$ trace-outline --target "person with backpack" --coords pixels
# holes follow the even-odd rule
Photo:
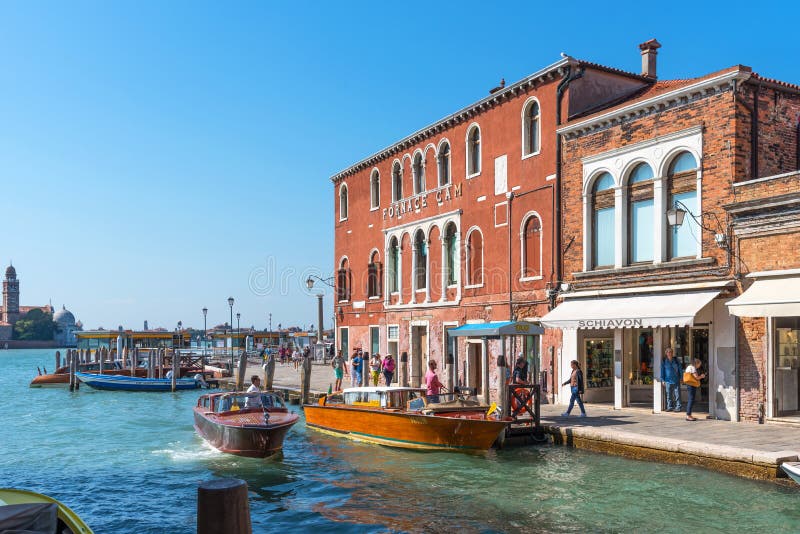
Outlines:
[[[391,354],[387,354],[382,363],[382,367],[385,383],[387,387],[391,385],[393,379],[393,375],[395,371],[395,362]]]
[[[580,417],[586,417],[587,415],[582,400],[580,396],[584,393],[584,385],[583,374],[578,361],[573,359],[571,362],[572,371],[569,379],[561,385],[570,385],[571,395],[568,410],[560,415],[567,417],[569,416],[576,400],[581,411]]]

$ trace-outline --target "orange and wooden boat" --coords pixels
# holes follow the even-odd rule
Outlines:
[[[497,419],[491,415],[492,409],[479,403],[474,397],[469,398],[450,394],[426,398],[424,389],[395,387],[362,387],[346,389],[343,393],[321,398],[318,404],[306,404],[304,408],[307,425],[316,429],[358,440],[396,447],[417,449],[466,451],[473,450],[488,450],[506,428],[510,421]]]

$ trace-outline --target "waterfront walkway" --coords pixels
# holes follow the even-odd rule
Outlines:
[[[645,409],[627,409],[619,410],[599,405],[587,405],[588,418],[579,418],[577,406],[570,417],[562,417],[565,406],[543,404],[541,410],[543,428],[552,436],[553,443],[601,452],[646,460],[695,465],[750,478],[788,480],[778,466],[785,461],[797,461],[800,454],[800,427],[774,424],[735,423],[701,418],[693,422],[686,421],[684,413],[669,413],[655,414]],[[274,387],[300,391],[300,373],[294,370],[292,365],[277,364],[274,377]],[[333,382],[333,372],[329,365],[315,364],[312,369],[311,392],[326,393]],[[252,374],[263,376],[263,369],[251,365],[248,369],[247,382]],[[344,377],[343,386],[350,387],[350,377]]]

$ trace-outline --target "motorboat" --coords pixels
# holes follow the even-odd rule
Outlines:
[[[61,366],[53,373],[48,373],[40,374],[31,381],[29,387],[33,388],[44,387],[59,387],[68,385],[69,381],[69,366]],[[130,368],[125,368],[117,361],[107,361],[103,363],[103,369],[102,374],[117,375],[130,374]],[[92,373],[99,373],[100,369],[100,362],[91,362],[87,363],[81,363],[78,368],[79,372]],[[135,376],[142,377],[146,376],[147,370],[143,368],[136,368],[134,371]]]
[[[480,403],[477,398],[456,394],[443,394],[426,397],[424,389],[403,387],[358,387],[346,389],[339,394],[321,397],[318,403],[304,405],[306,423],[309,427],[358,440],[396,447],[417,449],[462,451],[477,450],[488,450],[505,430],[511,420],[507,418],[501,418],[491,407]]]
[[[17,489],[0,488],[0,532],[8,532],[74,534],[92,534],[92,530],[76,513],[67,506],[52,498],[35,492]]]
[[[172,391],[172,378],[149,378],[135,377],[120,375],[115,375],[84,373],[79,372],[75,375],[81,382],[95,389],[106,390],[129,391]],[[205,381],[197,377],[195,378],[177,378],[175,387],[177,390],[199,389],[205,385]]]
[[[785,462],[781,464],[781,467],[788,476],[797,483],[800,484],[800,462]]]
[[[247,457],[265,458],[281,452],[285,436],[289,430],[299,419],[298,415],[288,410],[279,394],[271,392],[230,392],[201,395],[194,409],[194,426],[198,434],[211,445],[222,452]]]

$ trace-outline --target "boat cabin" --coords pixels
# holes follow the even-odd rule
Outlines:
[[[341,395],[341,405],[365,408],[377,408],[395,410],[418,411],[424,413],[437,413],[441,412],[485,410],[487,407],[480,403],[476,397],[451,393],[427,396],[425,388],[397,387],[359,387],[345,389]],[[329,400],[325,399],[321,404],[327,404]]]
[[[238,392],[236,393],[221,393],[204,395],[199,398],[197,406],[202,408],[206,411],[215,413],[232,412],[249,409],[254,409],[276,411],[286,411],[286,406],[280,396],[269,392],[254,393]]]

